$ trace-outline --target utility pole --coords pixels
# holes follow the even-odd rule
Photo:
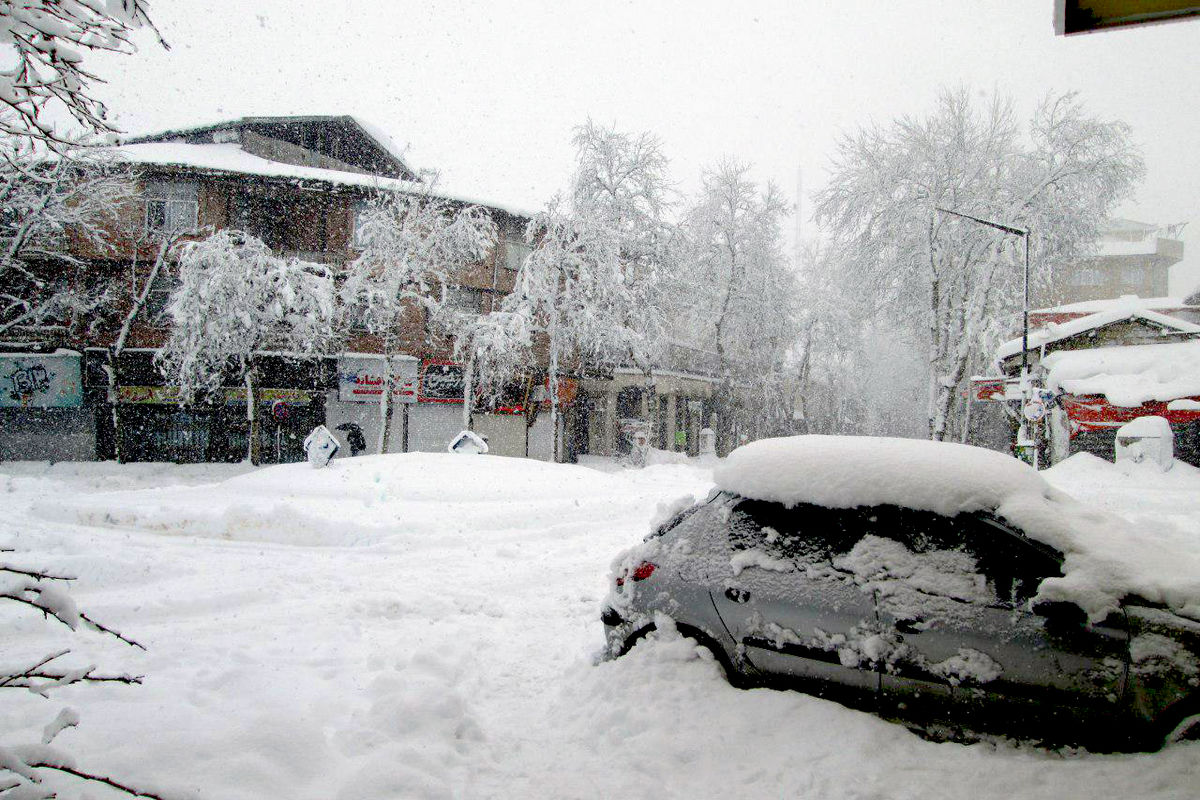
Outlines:
[[[1021,398],[1021,419],[1018,431],[1017,444],[1019,450],[1026,449],[1030,452],[1021,454],[1035,469],[1039,468],[1036,435],[1038,419],[1030,419],[1025,412],[1034,394],[1029,374],[1028,353],[1030,290],[1030,232],[1028,228],[1019,228],[948,209],[935,206],[936,211],[948,214],[999,230],[1005,233],[1022,237],[1024,242],[1023,313],[1020,384]],[[1026,426],[1027,422],[1034,422],[1034,436],[1029,436]]]

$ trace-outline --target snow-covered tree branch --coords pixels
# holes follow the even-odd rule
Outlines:
[[[65,774],[80,780],[103,784],[131,796],[161,798],[159,794],[149,793],[110,777],[78,768],[68,754],[51,746],[60,733],[79,724],[81,716],[74,708],[64,707],[53,720],[44,727],[40,743],[0,746],[0,796],[18,798],[52,798],[58,796],[54,781],[47,781],[48,773]],[[0,603],[11,603],[55,621],[74,631],[82,626],[112,637],[130,646],[145,649],[141,644],[98,622],[82,611],[60,584],[74,580],[71,576],[0,561]],[[72,650],[62,649],[23,664],[0,666],[0,689],[21,689],[48,699],[55,690],[82,683],[141,684],[142,677],[124,673],[115,674],[97,673],[95,665],[61,666],[57,663],[71,658]]]
[[[235,378],[245,386],[249,438],[247,458],[252,463],[259,463],[259,434],[257,354],[265,348],[298,353],[319,353],[332,340],[335,292],[333,277],[326,266],[276,255],[260,240],[243,232],[224,229],[201,241],[186,243],[181,250],[178,283],[166,311],[172,322],[168,339],[155,358],[169,383],[179,386],[182,401],[190,403],[221,388],[225,380]]]
[[[126,169],[83,152],[68,158],[47,158],[36,156],[24,141],[10,139],[0,147],[0,207],[5,211],[0,220],[0,336],[15,328],[33,329],[70,324],[95,324],[112,297],[112,285],[87,273],[86,262],[75,253],[89,249],[101,255],[111,252],[113,235],[118,233],[122,207],[135,193],[134,181]]]
[[[381,426],[377,452],[386,453],[390,449],[392,396],[395,388],[391,360],[400,349],[405,315],[423,314],[434,328],[455,333],[461,320],[446,301],[447,291],[468,266],[483,259],[496,242],[496,227],[486,209],[475,206],[462,207],[434,195],[432,187],[423,194],[379,193],[363,213],[358,230],[361,254],[347,266],[340,297],[352,324],[377,337],[385,358],[384,390],[380,402]]]
[[[107,119],[107,108],[92,92],[92,84],[102,80],[82,65],[87,52],[133,53],[136,49],[131,37],[138,28],[150,28],[160,45],[167,46],[148,16],[148,3],[142,0],[0,0],[0,42],[8,47],[12,55],[0,72],[0,133],[35,140],[53,149],[71,148],[77,144],[73,136],[58,129],[45,112],[53,107],[63,108],[86,133],[113,133],[117,131]]]

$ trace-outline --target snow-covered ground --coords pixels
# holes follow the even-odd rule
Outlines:
[[[79,708],[83,723],[55,740],[91,769],[187,796],[226,800],[246,798],[590,798],[594,797],[1029,798],[1119,797],[1192,799],[1200,794],[1200,744],[1179,745],[1152,755],[1062,754],[1008,744],[934,744],[871,716],[795,692],[733,690],[691,643],[665,634],[612,663],[592,664],[603,640],[598,614],[612,556],[641,538],[659,505],[708,491],[710,469],[670,463],[624,472],[493,457],[411,454],[336,461],[328,471],[295,464],[252,471],[240,466],[0,464],[0,547],[16,548],[8,560],[77,574],[72,593],[86,610],[148,646],[144,654],[90,632],[72,635],[28,614],[2,608],[3,663],[61,646],[74,646],[84,662],[145,675],[144,686],[72,686],[47,700],[19,691],[0,696],[0,743],[35,741],[63,703]],[[1130,473],[1083,455],[1042,474],[1068,493],[1153,527],[1185,546],[1200,546],[1200,472],[1180,464],[1167,475],[1141,470]]]

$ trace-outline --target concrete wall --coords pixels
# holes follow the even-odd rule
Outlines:
[[[376,454],[381,424],[379,404],[375,403],[339,401],[336,389],[326,393],[326,427],[338,437],[344,448],[339,457],[349,455],[349,449],[346,443],[345,432],[336,430],[337,425],[349,422],[356,423],[362,428],[367,446],[364,454]],[[404,432],[404,413],[400,403],[394,403],[392,407],[392,425],[389,452],[396,453],[403,452]]]
[[[474,419],[474,426],[477,433],[487,437],[490,454],[503,456],[524,457],[526,444],[526,428],[524,415],[475,414]]]
[[[75,461],[96,460],[95,422],[93,410],[85,408],[52,408],[44,409],[0,408],[0,461],[24,460]]]

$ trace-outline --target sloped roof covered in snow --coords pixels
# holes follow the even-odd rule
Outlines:
[[[357,117],[346,115],[308,115],[304,116],[252,116],[220,122],[129,137],[123,141],[127,144],[175,141],[196,144],[219,143],[227,141],[230,132],[251,131],[305,148],[322,151],[381,176],[402,179],[417,179],[417,172],[406,163],[403,151],[382,129]],[[334,139],[339,140],[342,152],[335,152],[330,149]]]
[[[1165,336],[1187,336],[1200,335],[1200,326],[1130,303],[1116,303],[1111,308],[1057,324],[1052,324],[1030,331],[1028,341],[1030,350],[1035,350],[1118,323],[1138,320],[1163,330]],[[999,362],[1020,354],[1022,342],[1021,338],[1015,338],[999,346],[994,359]]]
[[[198,144],[168,141],[127,144],[107,149],[114,157],[134,164],[184,168],[208,172],[246,175],[285,180],[322,182],[331,185],[381,190],[421,193],[429,191],[428,185],[418,182],[345,171],[283,163],[249,153],[236,143]],[[435,195],[448,200],[498,209],[514,216],[531,217],[534,212],[503,203],[472,196],[435,191]]]
[[[837,508],[890,505],[927,510],[946,515],[976,511],[993,512],[1033,538],[1064,553],[1063,577],[1045,580],[1040,588],[1039,598],[1075,602],[1095,621],[1116,608],[1121,598],[1133,594],[1168,605],[1178,612],[1200,619],[1200,557],[1193,552],[1175,552],[1121,518],[1085,506],[1052,487],[1031,467],[1003,453],[953,443],[874,437],[800,436],[756,441],[733,451],[713,473],[718,488],[747,497],[793,505],[808,503]]]

